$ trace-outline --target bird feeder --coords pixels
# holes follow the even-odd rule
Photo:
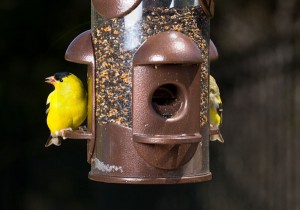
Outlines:
[[[67,49],[65,58],[69,61],[88,65],[88,108],[87,131],[74,131],[66,132],[64,137],[75,139],[87,139],[87,159],[91,166],[88,178],[97,181],[117,183],[156,184],[187,183],[211,180],[211,174],[209,170],[209,134],[210,130],[208,113],[209,101],[209,46],[216,57],[216,49],[210,44],[209,31],[210,18],[213,14],[213,0],[98,0],[92,0],[92,27],[75,38]]]

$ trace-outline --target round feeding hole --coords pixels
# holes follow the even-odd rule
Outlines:
[[[176,114],[179,110],[180,109],[183,102],[180,92],[177,86],[176,86],[172,84],[165,84],[156,89],[152,97],[152,105],[155,111],[161,116],[165,118],[170,118],[176,115]]]

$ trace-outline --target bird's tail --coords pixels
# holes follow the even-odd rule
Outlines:
[[[45,145],[45,147],[48,147],[53,144],[57,146],[60,146],[61,145],[62,137],[58,136],[54,136],[50,135]]]
[[[222,143],[224,143],[224,140],[221,134],[213,134],[215,135],[210,135],[210,141],[218,141]]]
[[[224,140],[222,135],[219,129],[218,128],[216,129],[211,129],[210,132],[210,141],[218,141],[222,143],[224,143]]]

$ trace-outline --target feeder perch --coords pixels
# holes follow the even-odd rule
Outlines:
[[[209,96],[209,61],[217,59],[218,55],[215,47],[209,37],[209,22],[213,14],[213,0],[110,0],[92,0],[92,28],[76,37],[68,47],[65,57],[68,61],[88,65],[87,75],[88,79],[88,114],[86,130],[65,132],[65,137],[75,139],[87,139],[87,159],[91,166],[89,178],[96,181],[116,183],[154,184],[165,184],[198,182],[210,180],[211,176],[209,169],[209,152],[208,148],[210,131],[208,110]]]

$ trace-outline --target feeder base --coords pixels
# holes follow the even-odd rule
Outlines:
[[[130,184],[177,184],[192,183],[208,181],[212,179],[212,175],[209,171],[209,173],[200,176],[184,177],[178,177],[158,178],[160,177],[154,178],[143,178],[123,177],[105,176],[101,175],[101,176],[89,173],[89,179],[96,181],[109,183]]]

